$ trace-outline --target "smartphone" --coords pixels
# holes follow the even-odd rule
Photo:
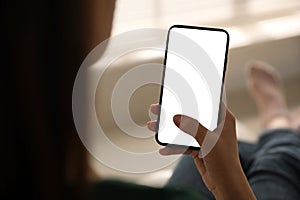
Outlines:
[[[173,122],[173,116],[177,114],[183,114],[198,120],[203,126],[212,131],[217,127],[218,123],[219,110],[221,99],[227,60],[229,40],[229,35],[227,31],[222,29],[216,28],[189,26],[183,25],[173,25],[168,31],[165,54],[163,74],[159,101],[160,107],[157,123],[157,131],[155,137],[157,142],[161,145],[173,145],[195,149],[199,149],[200,147],[196,140],[191,136],[179,129]]]

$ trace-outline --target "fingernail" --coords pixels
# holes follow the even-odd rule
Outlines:
[[[176,125],[179,125],[180,124],[181,116],[179,115],[174,115],[173,120]]]

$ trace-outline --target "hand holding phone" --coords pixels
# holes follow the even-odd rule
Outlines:
[[[173,116],[177,114],[182,114],[197,120],[206,128],[211,131],[217,127],[219,112],[219,108],[226,66],[229,38],[228,33],[222,29],[188,26],[176,25],[169,28],[166,47],[164,65],[160,99],[159,103],[160,107],[158,114],[158,118],[156,138],[157,142],[162,145],[174,145],[192,148],[193,149],[199,149],[200,147],[196,140],[192,136],[185,133],[181,130],[177,128],[173,121]]]
[[[181,116],[180,122],[175,122],[178,127],[183,131],[191,135],[194,135],[190,131],[190,126],[198,126],[197,134],[194,136],[198,144],[202,145],[206,136],[214,140],[215,140],[217,134],[219,136],[218,140],[212,148],[203,145],[201,150],[208,148],[209,152],[205,151],[206,153],[204,154],[198,150],[192,149],[183,149],[173,145],[167,146],[159,150],[161,155],[185,154],[189,154],[193,156],[194,162],[206,186],[213,194],[216,199],[256,199],[252,190],[243,171],[239,158],[234,116],[226,107],[222,102],[220,107],[221,111],[221,121],[217,129],[211,132],[201,125],[198,121],[187,116]],[[152,104],[150,108],[152,113],[157,115],[159,112],[159,104]],[[153,131],[156,131],[157,121],[152,121],[147,123],[148,128]]]
[[[151,112],[158,115],[158,120],[146,123],[149,129],[156,132],[156,139],[159,144],[169,145],[159,150],[162,155],[168,155],[184,153],[192,155],[196,166],[207,188],[212,192],[216,199],[256,199],[244,173],[239,160],[234,115],[228,110],[224,104],[220,102],[226,64],[229,38],[226,31],[218,29],[184,26],[177,25],[170,28],[168,36],[164,67],[163,83],[161,89],[160,104],[151,105]],[[207,137],[209,142],[205,143]]]

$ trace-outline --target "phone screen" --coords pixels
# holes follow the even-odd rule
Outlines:
[[[183,114],[198,120],[206,128],[211,131],[217,127],[220,102],[221,98],[226,66],[229,40],[229,34],[223,29],[199,27],[179,25],[174,25],[169,29],[168,33],[164,64],[164,68],[160,98],[160,112],[158,116],[158,124],[156,136],[157,142],[162,145],[166,145],[170,144],[194,148],[201,148],[194,138],[180,130],[173,122],[173,116],[177,114]]]

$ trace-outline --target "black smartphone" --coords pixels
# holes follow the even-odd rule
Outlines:
[[[200,147],[196,140],[191,136],[177,128],[173,121],[173,115],[180,114],[186,115],[198,120],[206,128],[211,131],[217,127],[218,121],[219,111],[226,68],[229,40],[229,35],[227,31],[222,29],[216,28],[190,26],[182,25],[175,25],[169,28],[167,39],[165,54],[163,75],[159,102],[160,108],[157,123],[156,141],[162,145],[173,145],[195,149],[199,149]]]

